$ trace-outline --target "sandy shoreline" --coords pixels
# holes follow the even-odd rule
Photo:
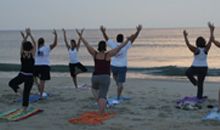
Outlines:
[[[44,112],[22,121],[16,122],[0,122],[0,130],[35,130],[39,129],[43,130],[47,130],[51,129],[56,130],[62,130],[60,129],[71,130],[76,129],[80,130],[84,129],[99,130],[173,130],[220,130],[220,122],[205,122],[200,119],[211,110],[206,107],[208,104],[217,105],[217,91],[220,87],[220,82],[205,82],[204,94],[209,97],[208,101],[203,104],[203,108],[201,110],[193,111],[187,111],[176,109],[175,104],[176,100],[182,97],[195,95],[196,89],[187,80],[183,79],[176,80],[174,79],[146,79],[128,78],[125,85],[126,87],[123,94],[132,98],[131,100],[122,103],[107,110],[116,112],[116,116],[110,120],[106,121],[103,125],[94,126],[84,125],[76,125],[70,124],[67,120],[80,114],[86,111],[93,111],[97,109],[97,107],[94,103],[93,96],[89,90],[77,90],[73,88],[73,85],[70,77],[61,75],[52,77],[51,81],[47,82],[46,91],[53,95],[46,100],[35,103],[31,103],[30,106],[44,109]],[[13,100],[17,98],[17,96],[7,86],[8,81],[13,77],[4,76],[0,76],[0,112],[1,112],[22,106],[20,103],[13,103]],[[90,84],[90,77],[87,75],[79,75],[79,84],[85,83]],[[109,92],[109,96],[115,96],[116,88],[112,79],[111,86]],[[37,92],[36,86],[33,86],[32,94]]]

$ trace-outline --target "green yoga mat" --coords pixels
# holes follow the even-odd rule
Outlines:
[[[44,110],[40,109],[31,107],[29,108],[25,111],[21,109],[14,109],[1,113],[0,114],[0,118],[1,120],[12,121],[19,121],[27,118],[37,114],[43,111]]]

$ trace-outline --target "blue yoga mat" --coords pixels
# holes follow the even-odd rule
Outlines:
[[[29,102],[31,103],[36,102],[40,100],[40,95],[38,94],[33,94],[29,96]],[[21,98],[17,99],[16,102],[22,102],[23,100],[22,96]],[[44,99],[47,99],[49,95],[50,94],[46,94],[44,97],[43,95]]]
[[[213,108],[207,115],[202,118],[202,120],[211,120],[220,121],[220,111],[219,113],[218,108]]]

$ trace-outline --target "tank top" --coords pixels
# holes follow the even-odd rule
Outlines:
[[[20,72],[24,74],[31,75],[33,74],[34,64],[34,59],[32,55],[33,54],[29,54],[30,57],[25,56],[24,53],[21,55],[20,62],[21,60],[21,68]]]
[[[93,75],[101,75],[105,74],[110,75],[110,59],[108,62],[106,59],[106,53],[104,59],[96,59],[96,53],[95,55],[94,61],[95,63],[95,72],[94,70]]]
[[[205,48],[197,48],[195,54],[194,59],[192,65],[194,67],[208,67],[207,60],[207,52]]]
[[[79,63],[78,57],[77,54],[77,50],[75,49],[71,50],[73,49],[69,49],[69,57],[70,63],[76,64],[74,63]]]

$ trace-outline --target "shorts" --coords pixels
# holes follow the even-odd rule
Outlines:
[[[41,81],[42,80],[50,80],[50,66],[46,65],[35,65],[34,67],[34,71],[33,76],[35,77],[39,77]]]
[[[109,89],[110,81],[110,75],[93,75],[92,78],[92,88],[96,90],[99,90],[99,94],[98,98],[102,98],[106,99],[108,90]]]
[[[73,77],[79,73],[86,72],[87,72],[87,68],[86,68],[79,62],[74,64],[73,63],[69,63],[69,68],[71,76]]]
[[[127,67],[121,67],[111,66],[111,70],[113,74],[113,76],[116,76],[116,79],[115,79],[117,83],[124,83],[126,81],[126,77]]]

